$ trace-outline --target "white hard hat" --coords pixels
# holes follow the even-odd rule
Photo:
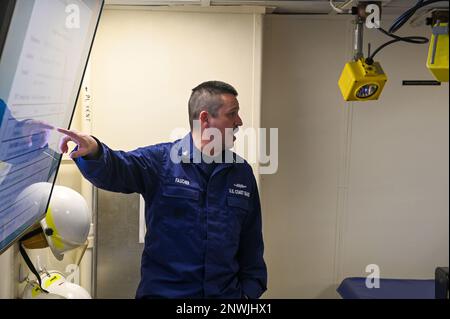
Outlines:
[[[22,298],[25,299],[91,299],[90,295],[83,287],[69,282],[64,278],[63,274],[57,271],[49,271],[41,274],[42,287],[50,293],[46,293],[42,291],[37,283],[28,282],[24,290]]]
[[[41,220],[41,226],[50,248],[57,259],[62,260],[64,252],[78,247],[85,244],[88,236],[91,222],[91,213],[84,198],[77,192],[70,188],[62,186],[55,185],[52,194],[45,218]]]

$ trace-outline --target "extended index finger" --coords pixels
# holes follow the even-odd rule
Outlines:
[[[70,137],[76,142],[80,143],[82,140],[80,135],[72,131],[61,128],[57,128],[57,131],[66,135]]]

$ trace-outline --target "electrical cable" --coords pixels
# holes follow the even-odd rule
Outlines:
[[[368,53],[368,57],[365,62],[369,65],[373,63],[373,59],[378,52],[385,47],[391,44],[402,41],[404,42],[418,44],[425,44],[429,42],[428,38],[419,36],[412,36],[402,37],[392,34],[388,33],[385,29],[379,28],[380,32],[381,32],[395,39],[387,42],[386,42],[380,46],[370,54],[370,52]]]

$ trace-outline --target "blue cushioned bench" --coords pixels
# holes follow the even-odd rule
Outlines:
[[[435,299],[435,280],[399,279],[380,279],[380,288],[366,288],[366,277],[351,277],[343,280],[337,290],[343,299]]]

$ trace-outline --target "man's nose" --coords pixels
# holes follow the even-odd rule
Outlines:
[[[237,114],[237,119],[236,126],[242,126],[243,124],[243,122],[240,116],[238,115]]]

